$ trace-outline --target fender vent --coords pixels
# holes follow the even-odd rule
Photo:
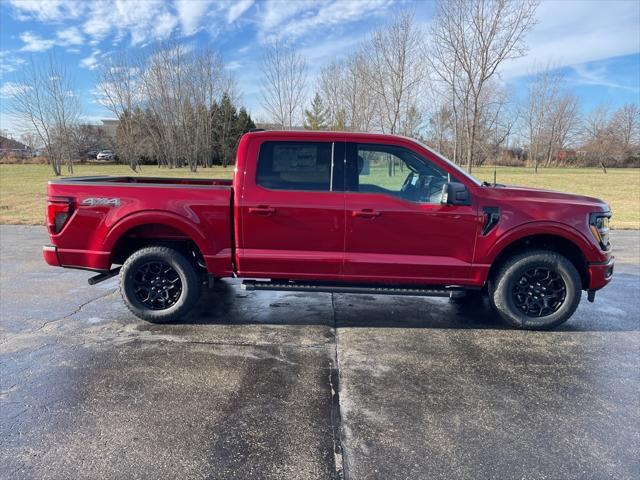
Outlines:
[[[481,233],[485,237],[490,231],[494,229],[499,222],[500,218],[500,211],[498,207],[483,207],[484,218],[484,224]]]

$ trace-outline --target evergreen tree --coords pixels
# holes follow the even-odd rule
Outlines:
[[[238,137],[245,133],[251,130],[256,128],[255,124],[248,113],[244,107],[241,107],[238,114],[237,121],[237,129]]]
[[[311,111],[305,109],[305,118],[304,128],[308,130],[326,130],[328,127],[327,123],[328,111],[324,105],[322,99],[318,93],[316,93],[311,104]]]

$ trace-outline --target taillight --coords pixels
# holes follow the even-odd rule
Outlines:
[[[66,197],[49,197],[47,207],[47,226],[51,234],[55,234],[59,233],[73,212],[73,199]]]

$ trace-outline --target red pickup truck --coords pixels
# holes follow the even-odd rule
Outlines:
[[[152,322],[169,322],[185,315],[197,302],[202,288],[224,277],[244,277],[244,289],[464,297],[470,299],[486,293],[498,313],[512,326],[529,329],[551,328],[567,320],[577,308],[584,289],[590,299],[611,280],[614,263],[607,234],[611,211],[604,201],[583,196],[480,182],[426,146],[412,139],[388,135],[336,132],[252,131],[239,140],[234,180],[182,179],[126,177],[76,177],[48,182],[47,224],[52,244],[44,247],[44,258],[49,265],[92,270],[100,273],[88,281],[93,284],[119,273],[122,297],[133,314]]]

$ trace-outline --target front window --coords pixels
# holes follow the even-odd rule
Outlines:
[[[443,186],[448,182],[448,174],[432,163],[410,150],[402,147],[378,144],[357,144],[351,147],[352,159],[347,178],[347,189],[352,192],[385,194],[393,196],[409,201],[423,203],[441,203]]]
[[[439,158],[441,160],[445,162],[453,169],[462,176],[468,179],[477,186],[483,185],[481,181],[480,181],[468,172],[456,164],[445,157],[440,153],[432,149],[428,146],[417,140],[413,139],[410,140],[418,144],[423,148]]]

